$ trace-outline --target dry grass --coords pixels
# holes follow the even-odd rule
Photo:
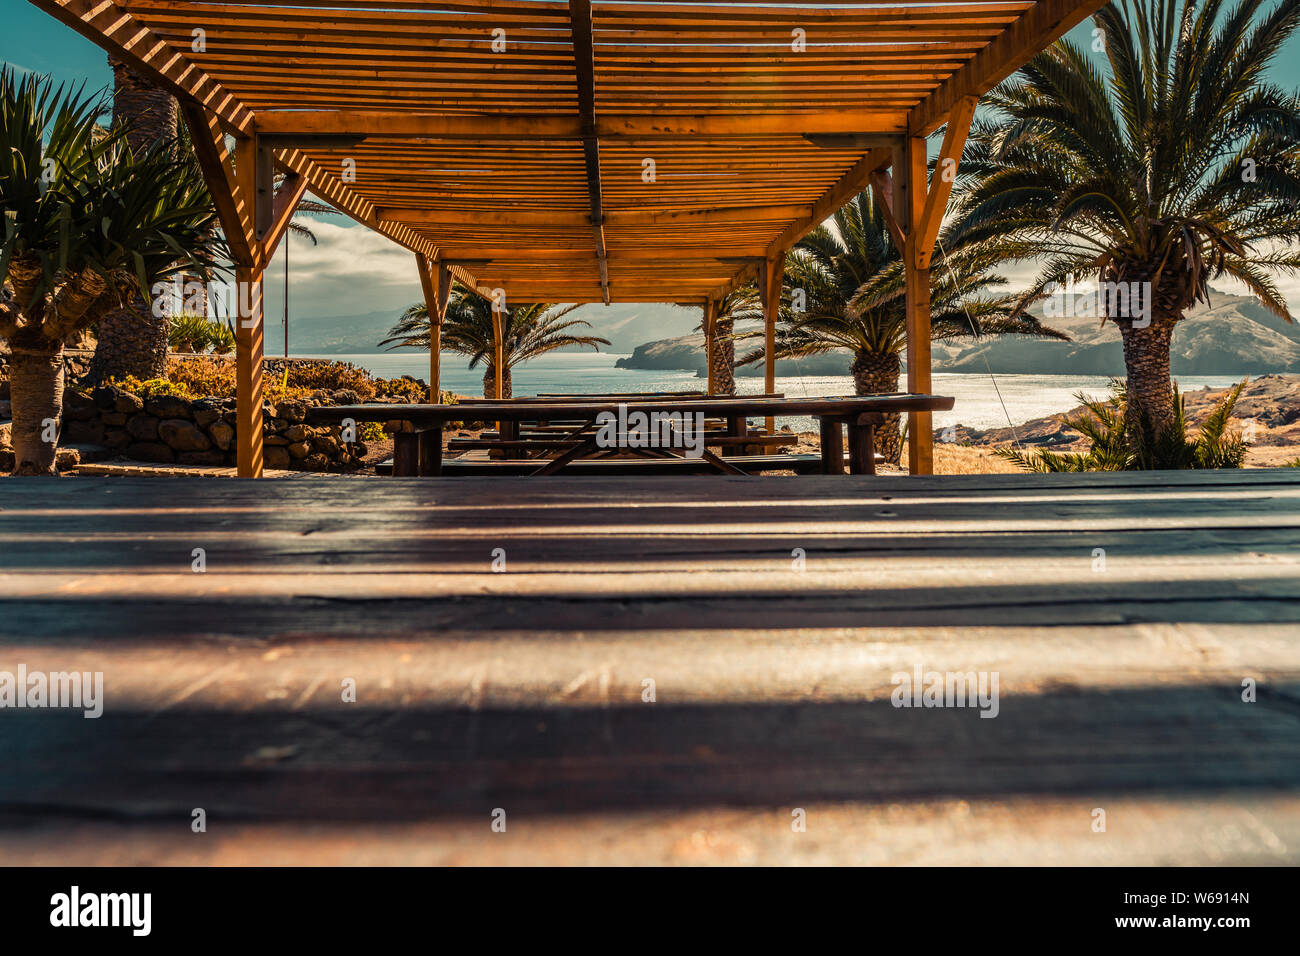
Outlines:
[[[934,447],[934,473],[938,475],[983,474],[1024,474],[1023,470],[1018,468],[1012,463],[995,455],[989,447],[936,443]]]

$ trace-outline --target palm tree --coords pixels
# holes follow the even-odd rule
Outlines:
[[[166,316],[156,316],[141,294],[103,317],[98,324],[96,350],[91,363],[90,380],[95,381],[132,375],[146,380],[165,376],[169,322]],[[140,157],[157,142],[175,143],[178,135],[178,105],[175,97],[138,74],[124,63],[109,56],[114,78],[112,113],[114,127],[122,129],[131,151]]]
[[[734,329],[737,322],[762,321],[764,317],[756,287],[752,284],[732,291],[715,304],[714,334],[709,355],[707,359],[714,383],[714,395],[735,396],[735,340]]]
[[[959,220],[963,238],[1000,244],[1010,254],[1043,262],[1022,303],[1071,279],[1132,284],[1149,291],[1150,313],[1135,316],[1109,295],[1104,309],[1123,340],[1130,442],[1152,444],[1178,422],[1170,374],[1170,350],[1174,328],[1195,301],[1208,301],[1209,280],[1226,275],[1241,281],[1274,315],[1292,318],[1273,276],[1300,267],[1295,241],[1300,237],[1300,164],[1296,152],[1300,126],[1297,97],[1265,82],[1264,73],[1300,21],[1300,0],[1285,0],[1261,14],[1262,0],[1242,0],[1229,10],[1221,0],[1119,0],[1094,16],[1110,67],[1104,72],[1075,43],[1060,40],[984,99],[991,112],[976,122],[961,168],[968,185]]]
[[[206,188],[191,164],[170,154],[163,140],[136,156],[119,126],[107,132],[96,123],[105,106],[99,99],[53,87],[48,77],[27,76],[20,80],[8,68],[0,72],[0,210],[7,228],[0,264],[0,337],[8,339],[11,350],[11,393],[15,474],[54,474],[64,375],[63,352],[65,341],[128,300],[186,268],[207,276],[225,250],[208,229],[215,218]]]
[[[610,345],[609,341],[599,337],[573,334],[572,329],[591,326],[586,321],[563,318],[579,306],[538,303],[517,306],[502,313],[504,365],[502,378],[504,398],[512,398],[512,368],[516,365],[566,346],[589,346],[598,351],[599,344]],[[469,368],[475,368],[481,361],[485,366],[483,384],[484,398],[496,398],[492,302],[457,285],[453,287],[442,331],[442,349],[470,357]],[[430,346],[429,321],[426,303],[418,303],[408,307],[382,344],[394,348],[407,347],[428,350]]]
[[[853,355],[850,370],[857,396],[898,392],[902,354],[906,347],[907,315],[902,257],[869,190],[863,192],[844,206],[826,223],[813,230],[787,255],[777,339],[777,357],[802,357],[843,348]],[[935,258],[931,274],[931,334],[934,341],[983,335],[1020,334],[1066,338],[1027,314],[1011,317],[1012,298],[988,291],[1004,280],[990,271],[994,255],[987,251],[956,249]],[[876,451],[892,463],[901,460],[900,416],[894,413],[876,433]],[[761,348],[741,360],[745,365],[764,357]]]

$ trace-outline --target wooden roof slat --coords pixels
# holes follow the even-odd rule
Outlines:
[[[503,287],[508,295],[588,302],[647,297],[664,301],[702,301],[742,282],[757,258],[777,256],[889,165],[896,138],[932,133],[954,108],[985,92],[1041,47],[1100,6],[1101,0],[934,0],[789,0],[785,2],[542,0],[29,0],[151,76],[233,132],[267,137],[282,165],[342,211],[429,259],[453,260],[462,282]],[[926,223],[932,230],[942,214],[942,191],[935,191]],[[204,29],[207,49],[195,52],[190,34]],[[505,29],[506,50],[492,49],[495,28]],[[806,47],[791,48],[793,29],[804,29]],[[653,182],[642,176],[645,158],[656,161]],[[341,180],[343,161],[355,163],[355,179]],[[357,138],[345,148],[326,138],[346,134]]]

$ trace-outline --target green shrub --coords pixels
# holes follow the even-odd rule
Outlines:
[[[208,330],[208,343],[215,354],[222,355],[228,354],[235,349],[236,345],[235,333],[229,325],[221,322],[210,322]]]
[[[1239,435],[1229,435],[1227,430],[1232,411],[1249,379],[1244,379],[1217,403],[1193,439],[1188,437],[1184,398],[1174,385],[1175,424],[1160,440],[1152,441],[1150,422],[1141,422],[1136,430],[1144,437],[1137,448],[1132,447],[1128,436],[1129,414],[1124,383],[1112,380],[1112,395],[1107,401],[1095,400],[1080,392],[1076,397],[1084,405],[1084,412],[1073,419],[1063,416],[1060,421],[1084,436],[1091,445],[1085,453],[1057,453],[1042,449],[1027,452],[1014,448],[997,448],[995,453],[1028,471],[1041,472],[1064,472],[1211,469],[1242,467],[1247,447]]]
[[[171,318],[168,335],[168,345],[175,352],[201,352],[209,345],[211,333],[211,323],[201,316],[189,313],[183,313]]]

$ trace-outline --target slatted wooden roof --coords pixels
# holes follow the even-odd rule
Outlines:
[[[214,112],[231,131],[261,136],[278,147],[282,163],[307,177],[312,190],[414,251],[456,264],[483,288],[504,288],[509,301],[699,301],[722,294],[745,278],[755,259],[778,255],[867,184],[871,172],[889,164],[891,142],[935,131],[961,98],[980,95],[1096,8],[1100,0],[994,0],[943,2],[642,3],[611,0],[30,0]]]

